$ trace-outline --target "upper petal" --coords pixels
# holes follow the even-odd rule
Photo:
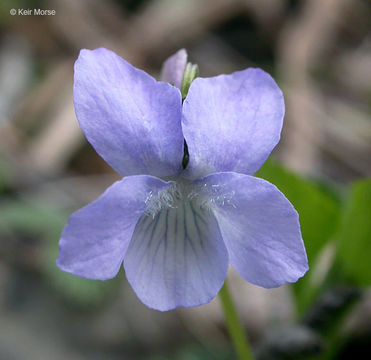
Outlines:
[[[88,140],[99,154],[119,173],[124,176],[140,174],[146,174],[158,176],[170,176],[180,171],[183,154],[183,137],[181,127],[181,95],[179,90],[167,83],[157,81],[145,72],[134,67],[113,52],[106,49],[101,48],[92,51],[88,50],[81,50],[79,57],[75,64],[74,89],[74,102],[76,114],[82,129]]]
[[[169,185],[159,179],[149,176],[131,176],[115,183],[110,187],[95,201],[74,213],[70,218],[62,233],[60,241],[60,249],[57,264],[64,271],[86,278],[103,280],[112,278],[117,274],[136,225],[146,208],[146,200],[152,195]]]
[[[216,219],[211,212],[202,210],[195,201],[181,201],[176,207],[164,208],[155,217],[143,215],[136,228],[133,237],[125,256],[124,263],[127,278],[137,295],[143,303],[154,309],[164,311],[170,310],[180,306],[187,307],[202,305],[212,300],[216,295],[223,284],[228,269],[228,254],[222,239]]]
[[[167,59],[163,64],[161,72],[161,80],[169,83],[175,86],[180,89],[182,81],[183,75],[187,62],[187,53],[185,49],[181,49]]]
[[[189,162],[186,172],[188,177],[195,178],[216,172],[233,171],[248,174],[254,174],[265,161],[279,140],[284,116],[284,103],[282,93],[271,76],[259,69],[250,68],[230,75],[222,75],[211,78],[198,78],[193,81],[183,105],[182,129],[189,151]]]
[[[300,230],[300,226],[297,213],[291,204],[275,186],[261,179],[246,175],[234,173],[220,173],[210,175],[198,181],[204,190],[204,196],[208,196],[211,206],[214,210],[223,238],[228,250],[231,264],[243,278],[252,283],[267,288],[276,287],[289,282],[294,282],[304,275],[308,268],[307,258]]]

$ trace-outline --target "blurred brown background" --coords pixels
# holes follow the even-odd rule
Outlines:
[[[281,142],[275,152],[276,157],[290,168],[306,176],[326,180],[340,188],[351,181],[371,174],[371,2],[367,0],[132,0],[71,0],[27,1],[3,0],[0,4],[0,181],[4,198],[0,206],[15,206],[14,222],[20,212],[26,224],[24,232],[9,232],[1,239],[0,262],[0,359],[34,360],[47,359],[232,359],[217,299],[200,308],[161,313],[150,310],[140,303],[127,284],[122,271],[118,278],[106,284],[90,285],[60,275],[54,265],[59,232],[71,212],[93,200],[118,177],[97,155],[84,138],[75,118],[72,100],[73,65],[81,48],[105,47],[113,50],[130,62],[158,77],[162,62],[179,48],[186,48],[191,62],[199,64],[200,76],[212,76],[251,67],[260,67],[272,74],[284,92],[286,104],[285,124]],[[231,272],[232,284],[239,309],[253,342],[258,343],[267,329],[278,323],[289,323],[294,318],[289,288],[284,287],[270,291],[248,285]],[[11,9],[39,8],[55,10],[55,16],[9,15]],[[355,314],[352,321],[362,334],[370,332],[370,323],[364,324]],[[370,312],[370,302],[364,302],[363,306]],[[7,220],[0,219],[0,227]]]

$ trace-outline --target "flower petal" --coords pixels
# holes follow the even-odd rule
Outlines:
[[[61,270],[86,278],[103,280],[112,278],[116,275],[120,267],[137,222],[145,210],[148,197],[169,185],[161,180],[150,176],[131,176],[115,183],[110,187],[95,201],[74,213],[70,218],[62,233],[60,241],[60,249],[57,264]]]
[[[251,69],[211,78],[198,78],[193,81],[183,105],[183,114],[182,123],[183,133],[188,146],[189,156],[189,162],[186,172],[188,178],[196,178],[217,172],[233,171],[248,174],[254,174],[265,161],[279,140],[284,116],[284,103],[282,93],[271,76],[259,69]]]
[[[143,71],[137,69],[109,50],[101,48],[92,51],[88,50],[81,50],[79,57],[75,64],[74,93],[74,103],[77,117],[81,127],[89,141],[102,158],[123,176],[141,174],[147,174],[157,176],[168,176],[173,175],[180,171],[183,154],[184,141],[181,128],[181,95],[179,90],[167,83],[157,81]]]
[[[154,309],[164,311],[170,310],[180,306],[188,307],[201,305],[207,303],[216,296],[224,281],[228,266],[228,255],[220,233],[216,219],[211,212],[203,211],[192,201],[181,201],[177,208],[162,209],[155,217],[149,216],[143,216],[136,227],[133,237],[125,256],[124,263],[127,278],[137,295],[144,304]]]
[[[307,258],[301,235],[298,214],[291,204],[275,186],[261,179],[246,175],[234,173],[220,173],[211,175],[197,182],[203,190],[215,212],[221,232],[229,253],[230,263],[244,279],[254,284],[267,288],[276,287],[288,282],[294,282],[304,275],[308,269]]]
[[[167,59],[163,64],[161,72],[161,80],[169,83],[175,86],[180,89],[182,81],[183,75],[187,62],[187,53],[185,49],[181,49]]]

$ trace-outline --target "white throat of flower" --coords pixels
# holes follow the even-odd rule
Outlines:
[[[176,209],[184,202],[193,202],[202,210],[212,211],[217,207],[228,205],[235,208],[234,199],[235,191],[226,192],[221,190],[220,185],[197,184],[193,184],[189,181],[179,178],[164,190],[160,190],[156,195],[151,191],[145,200],[146,206],[145,214],[154,217],[163,209]]]

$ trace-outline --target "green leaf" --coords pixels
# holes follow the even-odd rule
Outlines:
[[[338,243],[337,256],[337,260],[346,279],[354,285],[367,286],[371,284],[371,188],[371,179],[355,182],[351,187],[349,195],[345,204],[339,233],[337,237]]]
[[[60,233],[63,226],[63,217],[61,218],[60,214],[48,208],[44,208],[25,202],[18,200],[13,201],[0,202],[0,215],[2,230],[10,231],[14,233],[19,233],[31,235],[48,234],[52,234],[55,236]]]
[[[14,184],[16,178],[14,170],[7,159],[5,158],[0,154],[0,192],[1,192],[12,186],[12,184]]]

